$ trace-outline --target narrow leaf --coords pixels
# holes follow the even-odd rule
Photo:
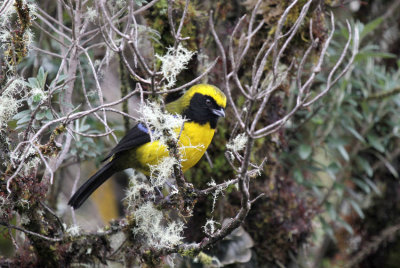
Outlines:
[[[399,174],[395,167],[383,156],[377,153],[375,155],[383,162],[386,167],[397,180],[399,178]]]
[[[304,160],[308,158],[311,154],[312,150],[311,146],[310,146],[306,144],[301,144],[299,147],[299,152],[298,150],[300,158]]]
[[[353,134],[357,139],[364,143],[366,142],[364,138],[353,128],[349,126],[344,126],[347,130]]]
[[[360,218],[364,219],[365,217],[365,216],[361,208],[358,203],[353,200],[348,201],[350,202],[350,204],[359,216]]]
[[[380,152],[383,153],[385,152],[385,148],[384,147],[377,136],[373,134],[368,134],[367,137],[368,141],[372,147],[373,147]]]
[[[352,178],[352,181],[354,181],[356,185],[360,187],[366,194],[369,194],[371,191],[369,185],[363,181],[357,178]]]
[[[364,177],[364,181],[371,187],[376,194],[380,195],[381,193],[381,192],[375,183],[370,179],[366,177]]]
[[[373,173],[373,170],[371,166],[367,160],[360,156],[358,156],[357,158],[356,156],[356,161],[359,166],[366,172],[369,177],[372,177]]]
[[[24,110],[14,115],[13,118],[14,120],[18,120],[26,116],[30,116],[31,110],[27,109],[29,110]]]
[[[342,146],[338,146],[338,149],[344,159],[348,162],[349,160],[349,156],[345,148],[343,147],[345,146],[340,145]]]
[[[338,218],[337,221],[342,227],[346,229],[349,234],[353,235],[354,233],[352,226],[345,221],[341,218]]]
[[[382,23],[383,19],[383,17],[379,17],[364,25],[364,27],[362,31],[361,31],[359,39],[362,40],[365,36],[373,31]]]

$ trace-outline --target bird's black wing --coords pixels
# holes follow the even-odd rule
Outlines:
[[[110,161],[99,170],[84,183],[74,194],[70,199],[68,204],[74,208],[74,209],[78,209],[91,194],[99,187],[110,177],[115,173],[119,171],[118,167],[115,166],[116,162]],[[132,128],[111,151],[106,157],[103,161],[104,161],[115,155],[118,157],[118,153],[137,147],[150,141],[151,140],[146,127],[139,123]]]
[[[128,131],[128,132],[120,141],[111,151],[102,161],[103,162],[105,161],[114,155],[122,152],[139,146],[151,141],[150,136],[148,131],[149,131],[144,124],[140,123],[139,123],[132,128]]]

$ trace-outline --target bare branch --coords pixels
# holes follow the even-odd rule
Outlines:
[[[38,139],[41,134],[49,127],[54,124],[63,122],[66,126],[70,122],[80,118],[94,113],[99,110],[113,106],[118,104],[124,101],[132,96],[137,93],[137,90],[131,92],[124,97],[116,101],[96,107],[92,109],[85,111],[74,113],[48,122],[39,129],[31,138],[28,142],[32,142]],[[7,189],[9,193],[11,193],[10,184],[14,178],[18,175],[23,166],[24,161],[26,160],[28,149],[27,147],[21,157],[20,163],[17,168],[14,172],[7,180]],[[18,149],[20,145],[18,145],[14,152]]]
[[[221,54],[222,59],[223,73],[225,89],[225,93],[227,94],[228,100],[231,106],[234,111],[235,116],[239,123],[242,128],[246,127],[245,126],[236,107],[236,105],[232,98],[231,91],[229,84],[229,82],[227,70],[227,63],[226,54],[222,44],[215,30],[213,21],[212,16],[213,16],[213,12],[211,12],[209,18],[209,24],[213,35]]]
[[[24,229],[24,228],[9,224],[8,223],[0,222],[0,225],[2,225],[8,228],[10,228],[26,233],[26,234],[35,236],[48,241],[55,242],[62,241],[62,238],[53,238],[45,236],[41,234],[37,233]]]
[[[133,12],[133,15],[136,15],[141,13],[147,10],[159,1],[160,0],[154,0],[150,2],[137,10]]]
[[[347,24],[349,32],[349,38],[347,42],[339,59],[331,71],[328,76],[327,84],[324,90],[311,100],[303,104],[305,105],[302,106],[306,107],[312,104],[321,98],[328,93],[328,92],[345,73],[349,70],[353,63],[354,59],[358,52],[359,42],[359,37],[358,28],[355,28],[354,32],[355,31],[353,41],[352,39],[352,33],[350,25],[348,21]],[[352,55],[345,67],[337,77],[332,81],[332,78],[335,72],[339,66],[340,66],[344,59],[348,49],[351,42],[352,40],[353,44]]]

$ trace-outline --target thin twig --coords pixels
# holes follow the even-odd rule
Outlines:
[[[45,236],[41,234],[24,229],[24,228],[9,224],[8,223],[0,222],[0,225],[2,225],[8,228],[12,228],[13,229],[18,230],[27,234],[35,236],[43,239],[49,241],[53,242],[57,242],[62,241],[62,238],[53,238]]]

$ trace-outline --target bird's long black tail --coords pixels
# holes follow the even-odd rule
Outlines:
[[[69,201],[68,204],[74,208],[74,209],[78,209],[90,195],[112,175],[116,172],[116,171],[114,167],[114,163],[111,161],[104,166],[99,170],[82,185],[74,194]]]

